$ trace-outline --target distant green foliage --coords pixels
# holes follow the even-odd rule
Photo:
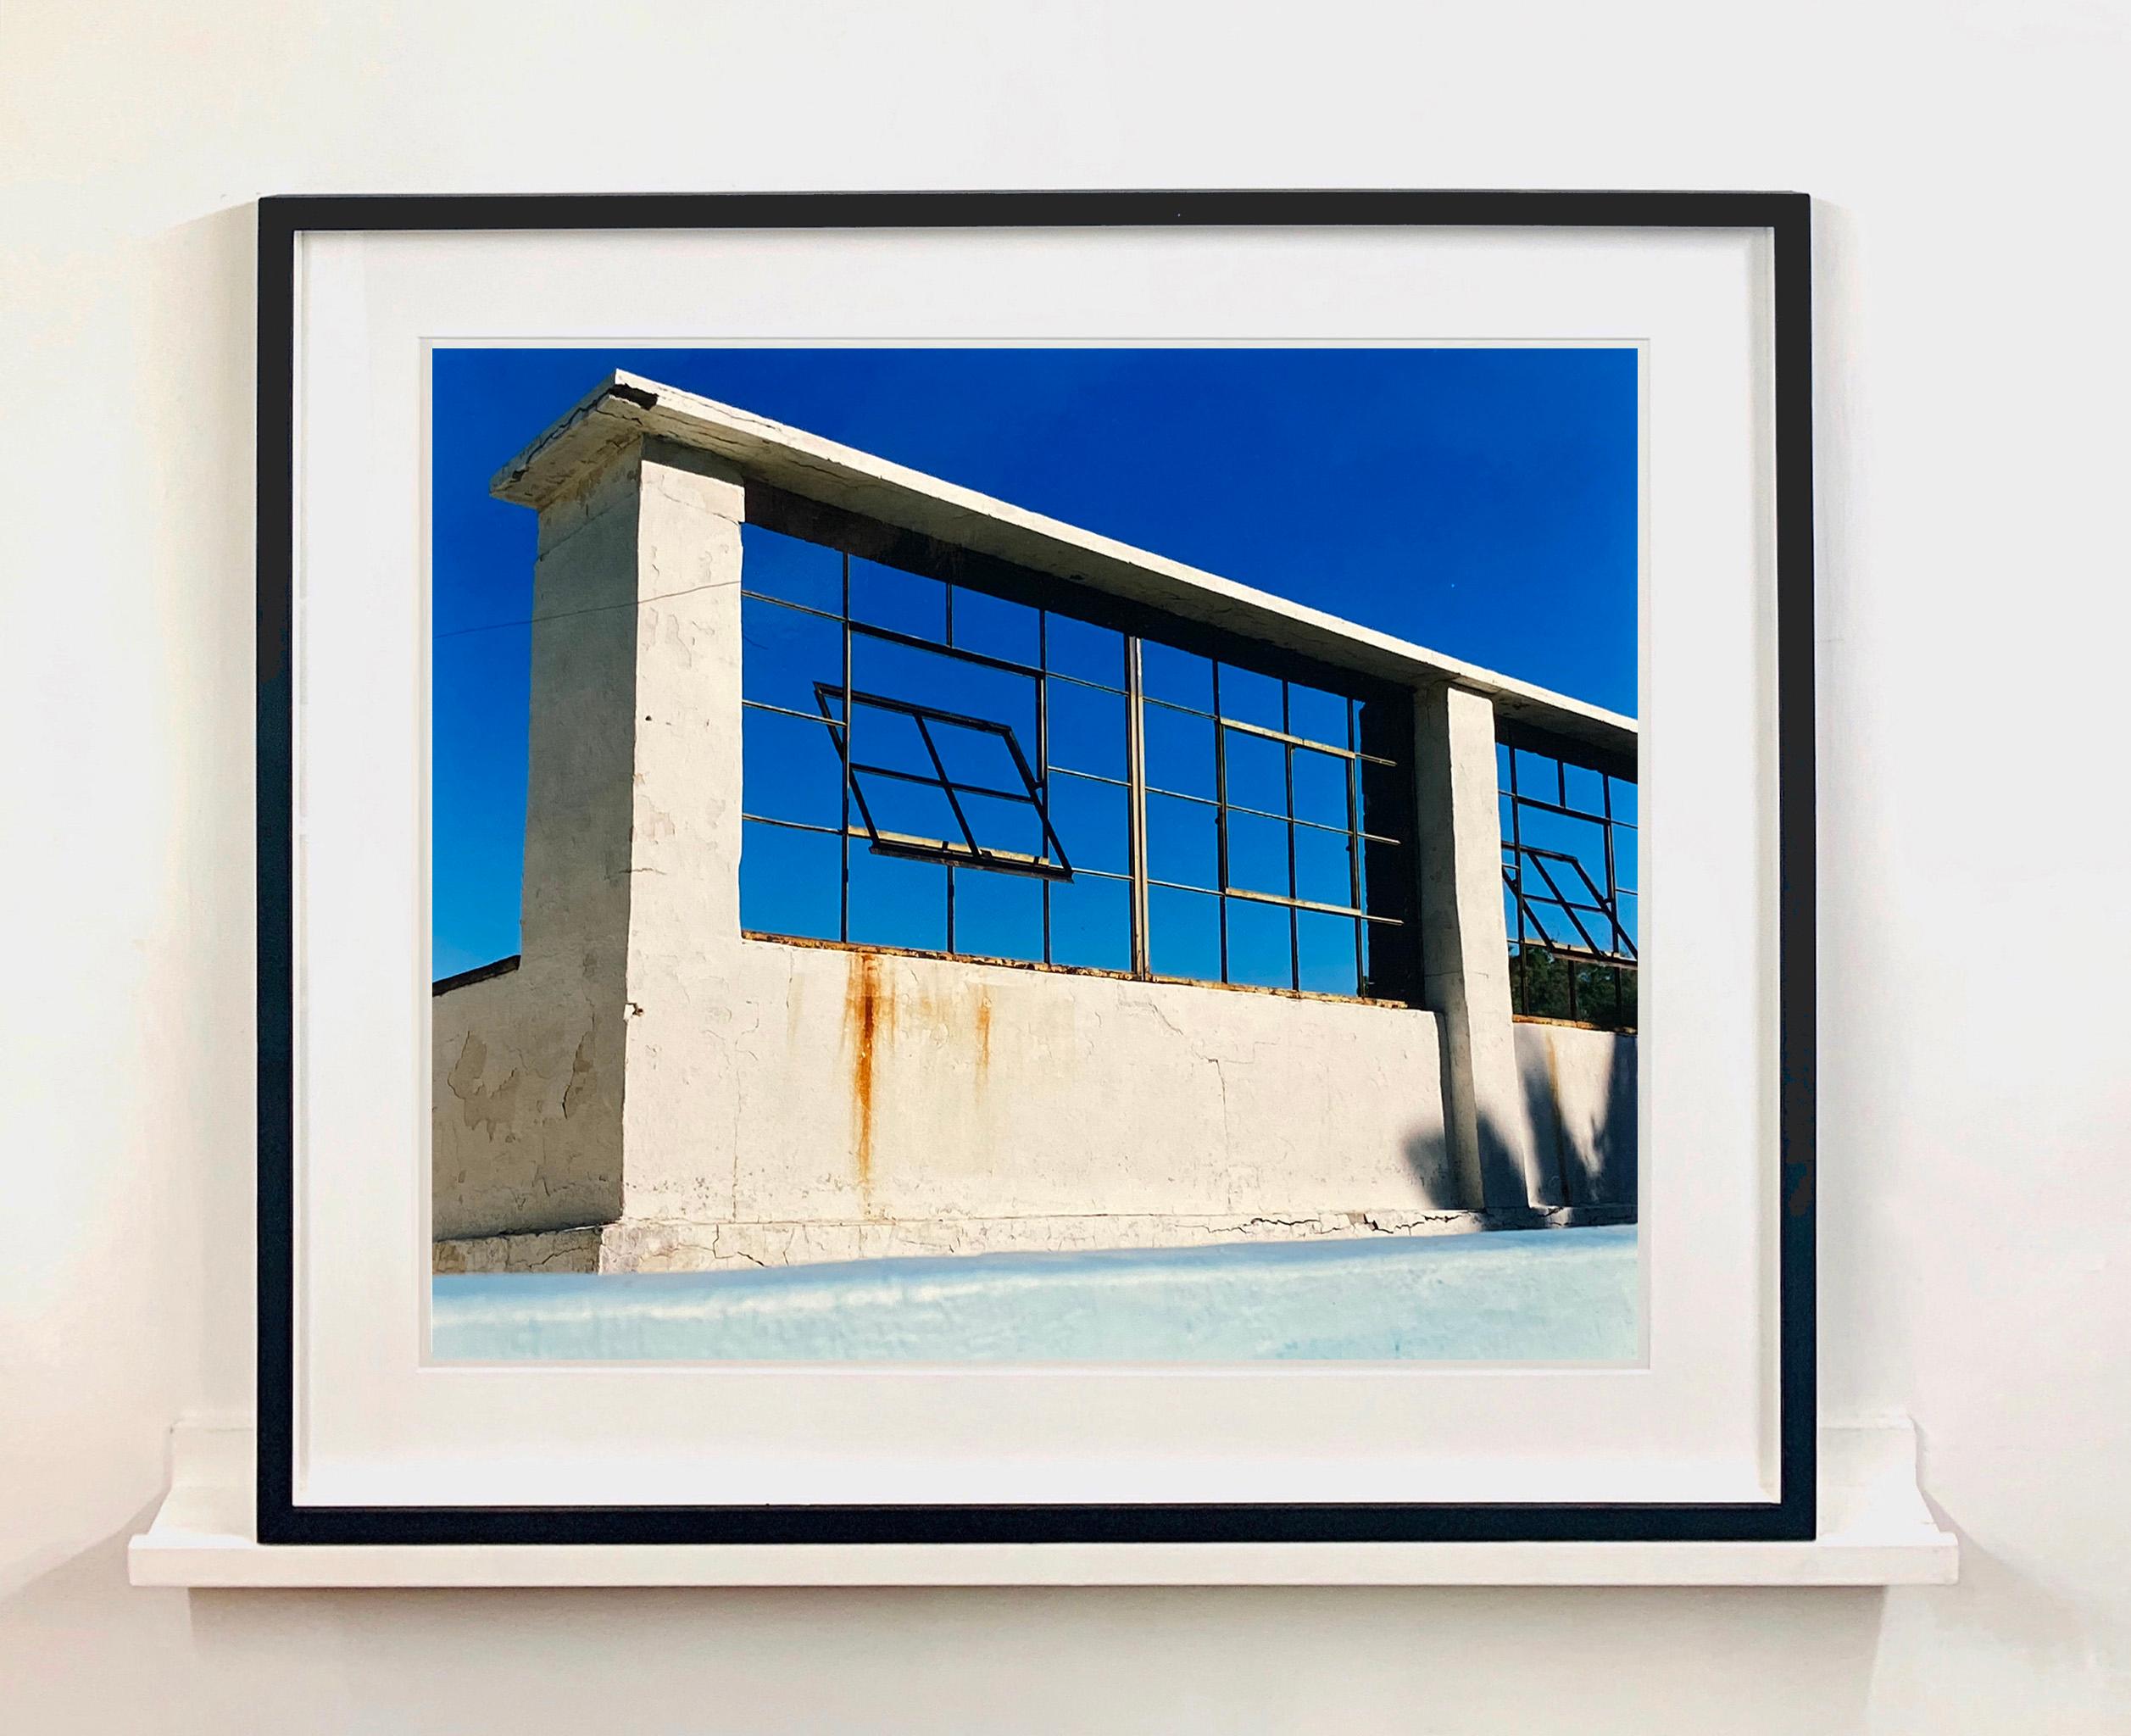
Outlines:
[[[1563,958],[1528,943],[1521,952],[1513,944],[1511,957],[1513,1010],[1523,1015],[1578,1021],[1614,1029],[1633,1029],[1637,1023],[1637,974],[1634,966],[1587,963]]]

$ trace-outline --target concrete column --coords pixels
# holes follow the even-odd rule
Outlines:
[[[520,999],[528,1018],[556,1024],[556,1040],[538,1045],[569,1081],[559,1108],[539,1126],[542,1188],[569,1176],[576,1221],[609,1221],[629,1210],[644,1178],[625,1171],[624,1149],[675,1149],[712,1172],[731,1170],[730,1152],[707,1154],[674,1126],[704,1127],[704,1094],[718,1098],[716,1126],[731,1131],[730,1093],[720,1090],[727,1060],[696,1027],[729,1001],[718,989],[738,942],[737,870],[740,845],[739,529],[745,497],[737,476],[709,456],[649,441],[616,449],[591,477],[542,509],[535,573]],[[688,1048],[698,1056],[683,1077],[662,1059]],[[646,1122],[668,1131],[646,1142]]]
[[[740,476],[710,454],[648,442],[641,456],[630,907],[627,977],[625,1216],[715,1220],[731,1212],[743,1134],[737,1049],[756,1017],[743,970],[739,905],[743,791],[741,534],[745,498]]]
[[[1565,1204],[1558,1168],[1536,1138],[1516,1057],[1503,896],[1494,708],[1486,695],[1446,685],[1416,695],[1416,756],[1420,871],[1423,1001],[1441,1020],[1445,1120],[1452,1165],[1468,1207],[1496,1210]]]

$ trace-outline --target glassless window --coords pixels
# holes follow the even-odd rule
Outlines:
[[[769,938],[829,939],[971,957],[1350,997],[1410,998],[1416,976],[1410,914],[1411,842],[1397,704],[1309,685],[750,524],[743,528],[743,928]]]
[[[1616,1029],[1634,1029],[1637,1023],[1637,787],[1633,781],[1506,741],[1496,746],[1506,926],[1509,933],[1513,1012],[1527,1016],[1561,1019]]]

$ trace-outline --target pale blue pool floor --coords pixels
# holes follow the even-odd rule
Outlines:
[[[433,1279],[433,1355],[449,1361],[1232,1361],[1276,1359],[1627,1362],[1639,1355],[1639,1281],[1633,1225],[1444,1236],[1234,1244],[1190,1249],[900,1259],[687,1274],[445,1276]]]

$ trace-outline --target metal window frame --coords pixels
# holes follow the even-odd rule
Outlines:
[[[850,850],[855,840],[876,854],[938,864],[946,869],[944,957],[981,957],[961,948],[955,920],[957,876],[965,871],[1024,874],[1042,882],[1040,960],[1049,969],[1115,971],[1058,961],[1053,888],[1082,878],[1127,887],[1127,975],[1137,980],[1185,982],[1406,1005],[1419,1004],[1418,933],[1411,898],[1414,801],[1410,758],[1363,743],[1366,712],[1405,694],[1233,635],[1214,633],[1144,607],[1118,620],[1114,609],[1060,606],[1056,582],[996,573],[962,552],[763,488],[750,488],[748,526],[823,547],[839,559],[840,614],[742,585],[743,598],[836,624],[842,637],[843,680],[815,682],[815,714],[745,697],[743,706],[815,722],[828,729],[843,766],[842,813],[835,826],[772,817],[743,806],[743,821],[838,837],[841,853],[837,940],[852,943]],[[861,690],[854,686],[852,644],[863,637],[1024,677],[1034,683],[1037,758],[1030,762],[1011,724]],[[1054,682],[1116,696],[1125,703],[1125,777],[1051,763],[1050,688]],[[1127,864],[1123,873],[1072,865],[1049,810],[1055,776],[1121,789],[1126,798]],[[852,562],[863,559],[943,586],[943,637],[930,637],[853,618]],[[1197,804],[1213,812],[1217,850],[1210,886],[1158,877],[1149,863],[1149,796]],[[1215,784],[1211,796],[1160,787],[1147,776],[1148,707],[1204,719],[1213,729]],[[1153,891],[1182,893],[1214,900],[1218,976],[1182,975],[1155,968]],[[954,598],[961,588],[1027,606],[1036,614],[1038,661],[1032,665],[954,645]],[[880,826],[860,783],[873,776],[938,788],[946,795],[963,840],[908,837]],[[999,735],[1025,783],[1025,793],[965,784],[949,776],[926,720]],[[1278,908],[1287,915],[1288,953],[1285,983],[1238,981],[1229,932],[1236,904]],[[912,716],[934,766],[932,776],[854,759],[860,749],[843,721],[870,705]],[[982,848],[957,797],[960,793],[1023,802],[1034,808],[1043,832],[1044,856],[1032,859]],[[1231,816],[1259,818],[1283,827],[1288,874],[1284,893],[1237,884],[1229,871]],[[1230,731],[1281,747],[1283,813],[1230,800],[1227,784]],[[1049,668],[1053,615],[1119,635],[1121,686]],[[1353,924],[1352,986],[1333,990],[1303,987],[1303,914],[1329,915]],[[1344,824],[1297,817],[1294,811],[1294,754],[1320,752],[1347,764]],[[1350,904],[1302,898],[1296,881],[1298,835],[1305,829],[1345,839]],[[1149,643],[1207,659],[1213,711],[1146,693],[1142,649]],[[1226,667],[1278,682],[1282,727],[1222,714],[1220,676]],[[1342,701],[1346,742],[1327,742],[1294,729],[1292,688],[1301,683]],[[1410,709],[1393,741],[1410,742]],[[1400,868],[1370,867],[1389,850]]]
[[[846,683],[815,682],[816,700],[844,765],[846,794],[858,804],[862,825],[855,828],[845,819],[846,836],[866,836],[873,852],[977,869],[1071,881],[1072,866],[1048,812],[1045,792],[1034,775],[1010,725],[854,688]],[[877,823],[860,779],[871,776],[943,792],[965,841],[928,840],[884,831]],[[1004,744],[1024,786],[1020,792],[965,782],[949,775],[932,731],[934,723],[996,737]],[[911,716],[932,765],[933,776],[858,760],[856,714],[865,708]],[[959,797],[964,793],[1027,805],[1035,813],[1048,849],[1043,856],[993,849],[979,843]],[[845,709],[840,719],[829,709],[832,698],[840,699]],[[1038,717],[1044,712],[1039,686]]]
[[[1639,828],[1613,813],[1614,782],[1635,782],[1619,765],[1597,765],[1527,729],[1499,730],[1496,745],[1505,756],[1505,778],[1498,778],[1497,797],[1508,804],[1509,829],[1501,841],[1503,878],[1516,921],[1511,936],[1512,1008],[1516,1017],[1539,1017],[1531,1011],[1530,960],[1534,949],[1566,964],[1568,1020],[1626,1032],[1636,1028],[1633,1015],[1622,1016],[1628,1004],[1627,982],[1639,969],[1639,950],[1621,920],[1619,898],[1637,893],[1618,882],[1616,832]],[[1599,827],[1606,885],[1599,886],[1583,860],[1574,854],[1525,843],[1522,821],[1527,809]],[[1603,969],[1612,984],[1612,1021],[1587,1019],[1580,1001],[1582,970]],[[1521,788],[1518,772],[1519,753],[1546,760],[1554,769],[1553,799]],[[1569,804],[1566,771],[1572,765],[1600,778],[1600,810],[1596,812]],[[1550,864],[1566,864],[1589,898],[1578,899],[1564,890]],[[1576,943],[1555,938],[1541,911],[1558,911],[1577,934]],[[1583,921],[1585,914],[1602,918],[1606,937],[1602,942]],[[1536,893],[1526,882],[1527,863],[1546,888]]]

